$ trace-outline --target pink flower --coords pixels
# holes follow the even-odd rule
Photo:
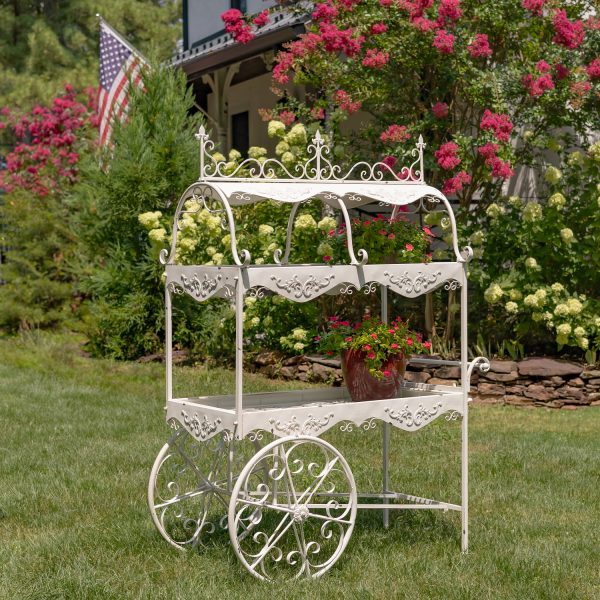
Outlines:
[[[363,346],[362,350],[366,352],[370,351],[372,348],[369,344]]]
[[[393,349],[398,349],[399,345],[396,343],[392,343],[390,347]],[[392,333],[395,333],[395,330],[392,330]]]
[[[231,33],[234,40],[240,43],[245,44],[254,39],[254,35],[251,30],[251,27],[243,19],[242,13],[236,9],[230,9],[221,14],[221,18],[225,24],[225,30],[229,33]]]
[[[379,0],[380,5],[383,7],[387,8],[391,6],[393,2],[393,0]]]
[[[328,255],[324,255],[326,256],[323,256],[323,261],[326,262],[330,262],[332,259],[332,257]]]
[[[545,60],[541,60],[536,63],[536,69],[541,73],[547,73],[551,71],[551,67]]]
[[[362,61],[362,65],[368,68],[372,68],[379,69],[384,67],[388,63],[389,59],[389,53],[381,51],[374,49],[368,49],[365,56]]]
[[[423,32],[433,31],[439,27],[436,22],[423,17],[416,17],[411,20],[411,24],[417,29]]]
[[[284,125],[289,126],[296,120],[296,116],[292,111],[284,110],[279,113],[279,119]]]
[[[411,244],[410,243],[406,243],[405,245],[405,249],[410,252],[411,251],[414,249],[414,246]]]
[[[600,78],[600,58],[595,58],[590,64],[586,66],[586,71],[590,79],[596,79]]]
[[[432,45],[441,53],[444,54],[452,54],[454,49],[455,36],[445,30],[441,29],[436,32]]]
[[[370,352],[367,354],[367,358],[370,359],[375,359],[376,357],[376,356],[375,352]]]
[[[372,25],[370,30],[372,35],[378,35],[383,33],[387,31],[388,27],[382,22],[378,23],[376,23]]]
[[[514,172],[511,168],[510,161],[504,161],[497,157],[493,157],[486,160],[486,164],[492,168],[492,176],[504,179],[508,179],[514,175]]]
[[[562,80],[570,76],[570,70],[566,67],[560,63],[556,63],[554,66],[556,74],[556,79],[558,80]]]
[[[545,4],[545,0],[522,0],[522,4],[523,8],[530,11],[538,16],[542,16],[542,12],[544,4]]]
[[[425,349],[429,350],[431,347],[431,343],[428,341],[424,342],[423,341],[423,345]]]
[[[564,46],[570,49],[577,49],[582,43],[585,36],[584,26],[582,20],[570,21],[565,10],[556,10],[553,19],[555,34],[553,38],[553,42]]]
[[[384,377],[388,378],[391,377],[391,371],[387,370],[385,370],[382,372]]]
[[[243,14],[237,9],[232,8],[222,13],[221,16],[222,21],[226,24],[235,24],[243,18]]]
[[[323,120],[325,117],[325,112],[324,108],[320,107],[313,107],[311,110],[311,117],[316,120]]]
[[[413,339],[411,338],[407,338],[406,342],[409,346],[413,345]]]
[[[372,339],[377,339],[378,336],[377,333],[371,333],[370,335]]]
[[[384,229],[380,229],[378,233],[383,236],[387,236],[387,231]]]
[[[314,10],[312,14],[313,21],[321,20],[329,22],[338,16],[338,9],[330,3],[322,3],[316,5]]]
[[[351,337],[353,336],[349,336],[345,338],[345,342],[351,342],[353,338]]]
[[[392,240],[396,239],[394,238],[396,237],[394,233],[390,233],[388,236],[388,239]]]
[[[353,37],[354,31],[352,28],[341,30],[334,24],[326,23],[321,20],[319,27],[321,36],[325,49],[329,52],[343,52],[349,57],[355,56],[360,50],[364,41],[364,36]]]
[[[393,168],[397,161],[397,159],[393,156],[387,155],[389,156],[384,157],[382,161],[383,163],[391,169]]]
[[[531,97],[539,97],[543,95],[545,91],[554,89],[554,83],[550,74],[546,73],[535,79],[531,74],[529,74],[523,77],[522,83],[528,90],[528,92]]]
[[[269,12],[268,10],[264,10],[260,13],[255,17],[254,16],[253,22],[257,27],[261,27],[266,25],[269,21]]]
[[[402,125],[392,124],[380,135],[380,139],[385,143],[400,143],[410,139],[411,135],[407,131],[407,127]]]
[[[581,100],[589,92],[591,88],[591,84],[587,81],[581,81],[577,82],[573,82],[570,87],[571,92],[577,99]]]
[[[488,36],[485,34],[476,34],[474,40],[467,48],[470,54],[473,58],[482,57],[488,57],[492,56],[492,50],[489,44]]]
[[[486,159],[489,159],[495,157],[500,147],[496,144],[489,142],[477,148],[478,153]]]
[[[422,229],[425,234],[432,237],[435,237],[435,234],[431,231],[429,227],[423,227]]]
[[[321,340],[321,336],[317,336],[319,335],[316,336],[312,339],[317,342]]]
[[[508,142],[513,128],[509,115],[505,114],[497,114],[492,112],[488,109],[486,109],[482,117],[480,124],[480,128],[483,130],[490,130],[499,141]]]
[[[279,83],[283,85],[289,82],[289,72],[293,65],[293,55],[289,52],[279,52],[277,56],[277,63],[273,69],[273,78]]]
[[[462,190],[464,185],[470,184],[472,179],[469,174],[464,171],[461,171],[453,177],[445,181],[442,190],[444,194],[456,193]]]
[[[457,144],[453,142],[448,142],[441,145],[439,149],[434,154],[437,161],[441,168],[445,170],[450,170],[461,164],[461,159],[456,155],[459,148]]]
[[[463,15],[462,11],[460,8],[460,0],[441,0],[438,15],[441,20],[456,21]]]
[[[334,95],[334,99],[338,105],[341,110],[349,114],[356,112],[361,109],[362,103],[359,101],[352,101],[351,97],[346,91],[342,90],[337,90]]]
[[[432,113],[436,119],[442,119],[448,116],[449,112],[449,108],[447,104],[443,102],[438,102],[432,106]]]

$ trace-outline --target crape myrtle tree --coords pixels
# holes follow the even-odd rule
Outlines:
[[[392,168],[404,165],[420,133],[428,144],[425,167],[427,180],[457,200],[459,227],[463,238],[478,229],[477,221],[493,203],[502,202],[504,185],[521,165],[539,167],[563,146],[587,145],[590,132],[600,130],[600,22],[594,0],[498,0],[490,3],[477,0],[329,0],[313,3],[307,30],[278,53],[273,71],[274,88],[279,88],[285,112],[305,122],[319,122],[334,139],[336,158],[351,163],[358,159],[382,160]],[[251,19],[232,9],[221,15],[228,30],[243,44],[270,19],[266,11]],[[286,95],[285,86],[291,82],[306,85],[307,93],[302,103]],[[298,2],[281,2],[291,9],[301,11],[307,6]],[[452,310],[448,310],[447,339],[453,332]],[[429,221],[439,234],[441,223]],[[352,128],[343,124],[355,112],[351,120]]]

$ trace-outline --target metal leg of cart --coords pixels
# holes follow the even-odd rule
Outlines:
[[[389,451],[390,429],[389,423],[383,423],[383,428],[382,451],[383,455],[382,460],[383,465],[382,484],[382,490],[383,494],[387,494],[389,491]],[[388,290],[387,286],[383,285],[381,287],[381,322],[388,323]],[[388,508],[383,510],[383,525],[385,529],[389,528],[390,513]],[[386,504],[390,501],[386,498],[383,502]]]
[[[470,387],[470,374],[471,370],[468,369],[468,348],[467,337],[468,333],[467,324],[467,285],[461,286],[461,382],[463,390],[463,411],[461,427],[461,549],[464,554],[468,551],[468,399]],[[465,282],[467,279],[467,263],[463,263]]]

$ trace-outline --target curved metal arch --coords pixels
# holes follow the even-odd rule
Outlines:
[[[177,246],[177,240],[179,229],[179,221],[182,214],[186,212],[182,210],[186,201],[194,197],[193,190],[198,187],[210,189],[222,204],[226,214],[228,227],[230,235],[230,247],[235,264],[239,266],[247,266],[250,262],[251,256],[248,250],[242,249],[239,254],[237,247],[235,223],[231,207],[227,198],[217,187],[208,182],[202,181],[196,181],[187,188],[180,198],[177,205],[173,220],[172,238],[170,252],[165,249],[161,250],[159,258],[162,265],[173,264]]]

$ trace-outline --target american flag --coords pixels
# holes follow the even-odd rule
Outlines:
[[[141,72],[146,62],[120,35],[105,22],[101,19],[100,24],[100,84],[98,92],[98,106],[100,145],[105,146],[109,144],[115,119],[121,121],[126,117],[129,98],[129,86],[143,87]]]

